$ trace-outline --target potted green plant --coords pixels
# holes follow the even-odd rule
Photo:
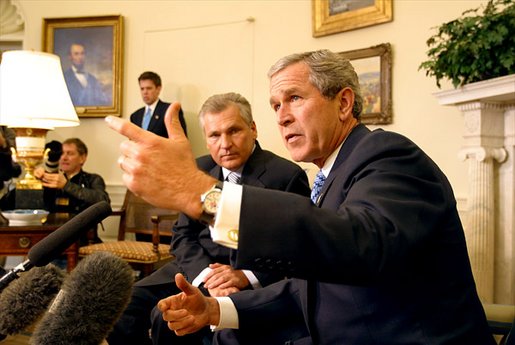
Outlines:
[[[438,32],[427,40],[428,50],[427,54],[429,59],[421,63],[418,69],[426,69],[426,76],[435,76],[437,85],[440,89],[440,80],[444,78],[451,80],[455,88],[470,83],[507,75],[515,73],[515,0],[489,0],[485,6],[463,12],[461,17],[437,27]]]

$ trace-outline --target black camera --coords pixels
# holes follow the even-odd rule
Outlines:
[[[59,169],[59,161],[62,154],[62,144],[58,141],[53,140],[45,145],[44,164],[45,172],[50,173],[57,173]]]

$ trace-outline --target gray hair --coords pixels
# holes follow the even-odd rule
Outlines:
[[[333,99],[343,88],[347,87],[351,88],[355,95],[353,110],[353,117],[359,120],[363,107],[363,99],[360,88],[358,77],[350,61],[339,54],[326,50],[318,50],[309,52],[294,54],[284,57],[277,61],[268,71],[268,77],[270,78],[280,71],[291,65],[301,62],[306,64],[310,70],[309,80],[321,93],[326,99]]]
[[[253,122],[253,118],[252,113],[251,106],[247,99],[238,93],[230,92],[231,93],[217,94],[212,96],[207,99],[202,106],[199,113],[199,120],[201,128],[204,129],[204,117],[206,113],[219,113],[223,111],[233,104],[237,106],[239,110],[240,115],[243,119],[247,125],[251,126]]]

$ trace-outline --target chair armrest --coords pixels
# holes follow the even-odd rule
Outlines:
[[[160,241],[160,233],[159,228],[160,222],[165,221],[176,221],[178,217],[178,213],[171,213],[169,214],[152,215],[151,217],[151,221],[153,224],[153,231],[152,235],[153,251],[158,254],[158,248]]]
[[[156,215],[152,215],[151,218],[152,223],[159,225],[160,222],[168,220],[169,221],[173,221],[177,220],[178,216],[178,214],[174,213],[176,214],[166,214]]]
[[[121,209],[117,209],[119,210],[112,210],[111,215],[112,216],[122,216],[120,215],[124,214],[125,210]]]

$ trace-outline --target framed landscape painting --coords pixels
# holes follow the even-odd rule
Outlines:
[[[391,84],[391,44],[386,43],[368,48],[342,52],[338,53],[351,61],[358,75],[362,94],[364,99],[363,112],[361,118],[361,122],[365,124],[388,124],[392,123],[392,107]]]

